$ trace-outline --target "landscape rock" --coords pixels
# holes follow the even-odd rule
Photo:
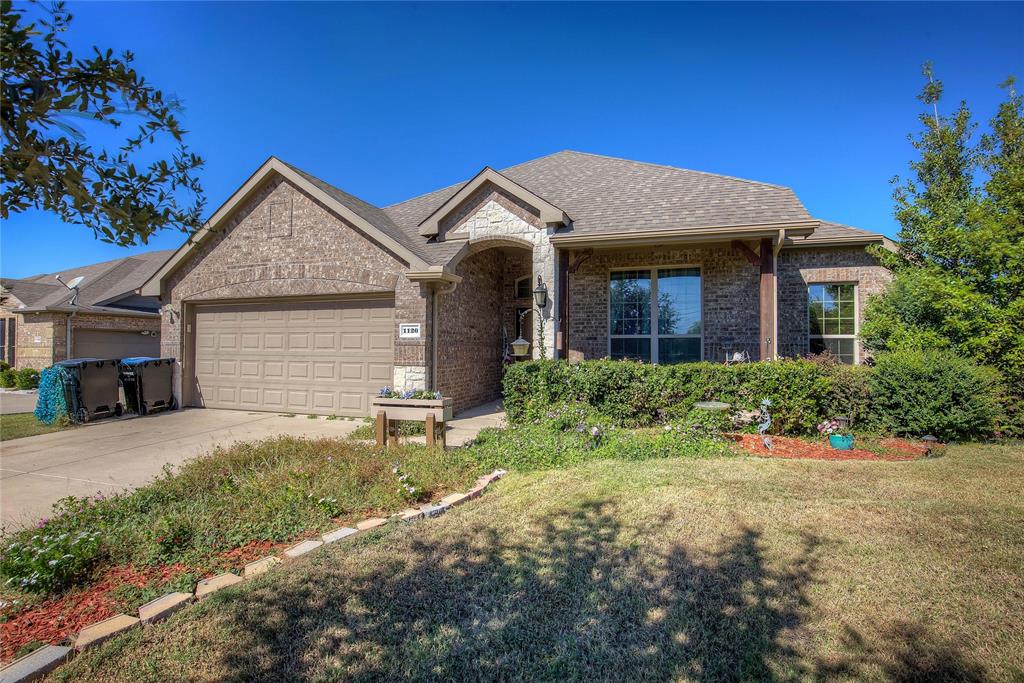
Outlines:
[[[68,660],[72,654],[72,649],[68,647],[48,645],[32,652],[14,661],[0,669],[0,683],[20,683],[39,679]]]
[[[232,573],[225,573],[199,581],[196,588],[195,594],[196,600],[202,600],[208,597],[215,592],[229,586],[234,585],[242,581],[242,577]]]
[[[387,520],[383,518],[369,518],[371,519],[363,520],[356,525],[356,529],[359,531],[365,531],[384,525]]]
[[[140,625],[140,619],[124,614],[119,614],[89,626],[81,630],[76,639],[74,647],[78,651],[97,645],[114,636]]]
[[[169,616],[192,601],[193,595],[189,593],[177,592],[172,592],[149,602],[141,606],[138,611],[140,619],[143,625],[154,623]]]
[[[342,527],[337,529],[327,532],[322,535],[322,539],[324,543],[332,543],[343,539],[354,534],[359,533],[357,529],[349,527]]]
[[[284,551],[285,556],[293,559],[311,552],[324,545],[324,541],[320,540],[305,540],[289,548]]]
[[[268,556],[246,564],[243,569],[243,577],[249,579],[263,574],[282,562],[280,558],[273,556]]]

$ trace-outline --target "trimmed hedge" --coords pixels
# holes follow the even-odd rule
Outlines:
[[[624,427],[643,427],[684,417],[697,401],[712,400],[725,401],[742,410],[755,410],[763,399],[771,400],[772,433],[811,434],[819,422],[831,417],[852,415],[855,429],[883,430],[912,436],[930,433],[945,439],[978,437],[992,434],[998,416],[996,383],[981,378],[993,378],[991,371],[949,354],[933,354],[925,361],[934,368],[930,374],[913,369],[919,361],[890,354],[879,360],[884,378],[907,383],[907,393],[898,394],[890,390],[888,383],[876,379],[880,372],[864,366],[844,366],[828,360],[786,360],[730,365],[703,362],[674,365],[653,365],[636,362],[603,360],[568,363],[560,361],[532,361],[510,365],[504,379],[505,408],[511,423],[521,423],[542,419],[550,405],[580,401]],[[949,392],[948,383],[960,381],[974,393],[969,416],[961,414],[962,392]],[[906,415],[912,409],[912,420]]]

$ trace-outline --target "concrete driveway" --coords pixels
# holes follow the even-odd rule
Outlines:
[[[33,412],[36,406],[38,395],[36,391],[22,391],[2,390],[0,393],[0,414],[7,414]]]
[[[145,484],[160,473],[165,464],[177,465],[208,452],[215,446],[288,434],[313,437],[344,437],[360,425],[361,421],[309,419],[303,416],[288,418],[276,414],[206,409],[187,409],[148,416],[106,420],[60,432],[0,442],[0,510],[3,526],[10,529],[35,522],[50,513],[52,504],[63,497],[113,493]]]

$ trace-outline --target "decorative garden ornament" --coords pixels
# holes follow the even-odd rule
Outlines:
[[[767,431],[771,427],[772,423],[771,417],[768,409],[771,405],[770,399],[766,398],[760,402],[760,413],[761,421],[758,426],[758,431],[765,447],[770,451],[773,447],[773,443],[771,437],[767,435]]]

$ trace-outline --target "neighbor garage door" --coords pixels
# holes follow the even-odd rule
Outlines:
[[[73,329],[72,349],[74,358],[94,358],[115,359],[144,356],[158,357],[160,353],[159,335],[143,335],[138,332],[88,329]]]
[[[205,305],[196,309],[196,403],[204,407],[359,416],[369,414],[371,397],[393,380],[394,300],[352,300],[255,304]]]

